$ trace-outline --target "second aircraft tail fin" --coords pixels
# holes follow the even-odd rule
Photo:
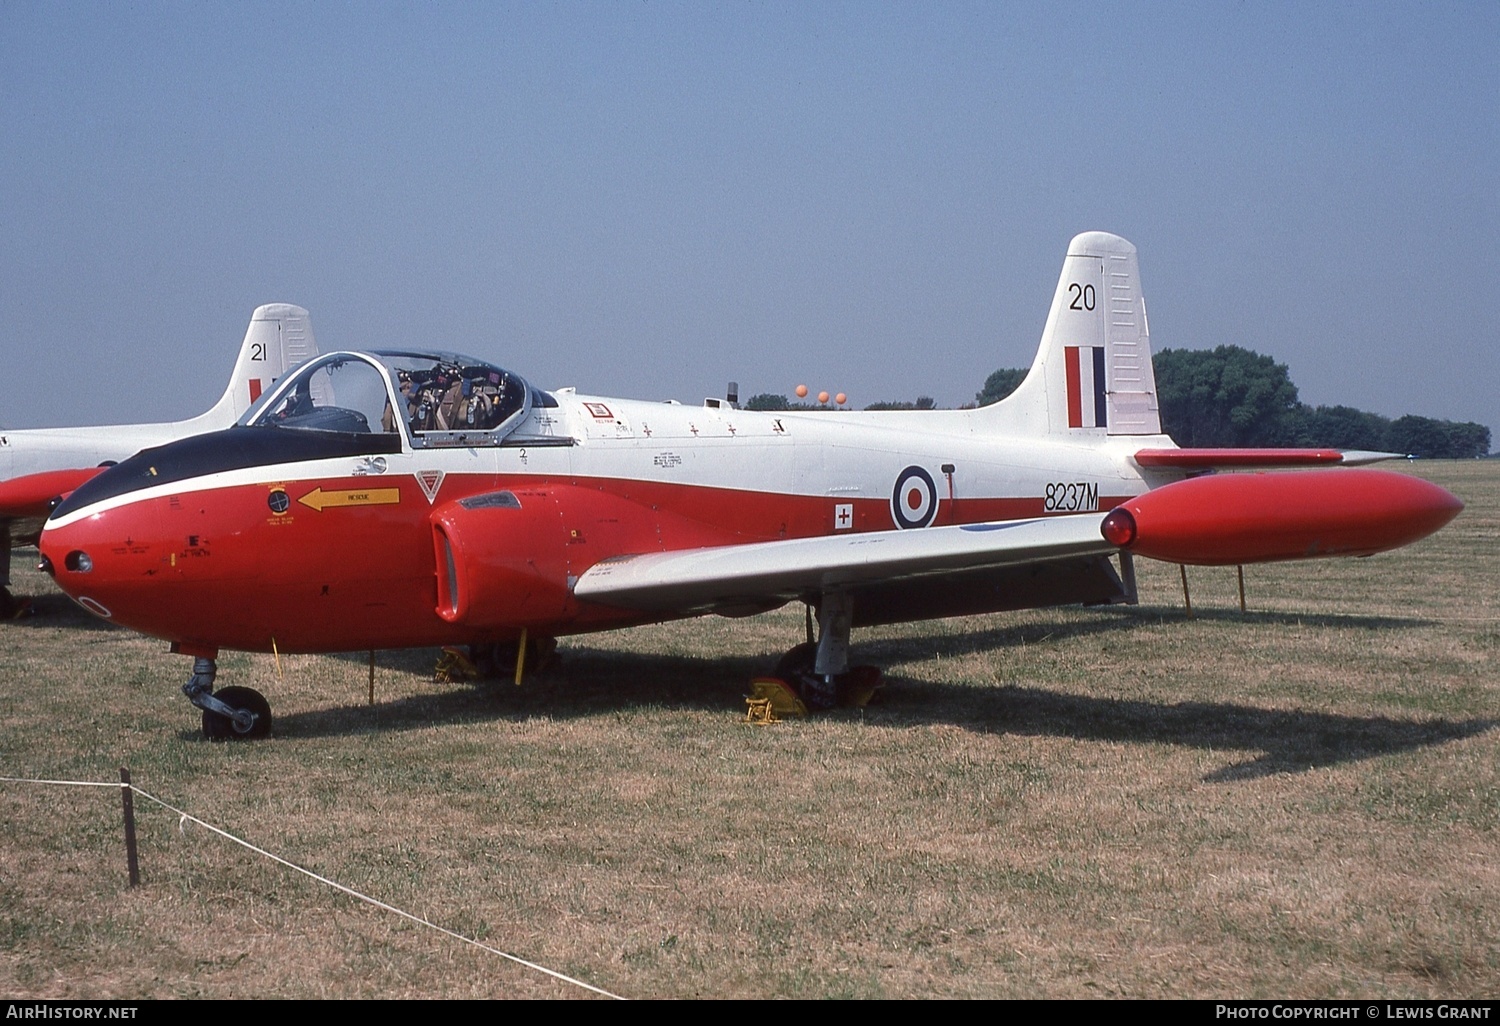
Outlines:
[[[235,423],[264,391],[268,391],[274,382],[296,365],[319,354],[307,309],[289,304],[275,303],[260,306],[253,313],[226,391],[212,409],[194,419],[195,425],[210,430],[227,427]]]

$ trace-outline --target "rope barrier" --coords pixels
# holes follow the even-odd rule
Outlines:
[[[598,987],[465,936],[327,878],[253,844],[180,809],[132,784],[105,782],[58,780],[0,776],[0,783],[22,783],[57,786],[129,788],[133,793],[179,815],[179,830],[186,821],[194,823],[253,852],[367,904],[514,963],[558,980],[615,1000],[627,999]]]
[[[106,782],[76,781],[10,777],[0,776],[0,782],[25,783],[52,785],[87,787],[99,787],[118,788],[122,786],[117,782]]]

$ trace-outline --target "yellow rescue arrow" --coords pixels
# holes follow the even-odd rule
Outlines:
[[[325,492],[319,487],[299,497],[300,503],[320,512],[326,507],[336,507],[393,504],[400,504],[400,488],[388,488],[361,490],[349,490]]]

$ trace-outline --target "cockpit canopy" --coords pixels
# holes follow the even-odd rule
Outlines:
[[[545,393],[536,393],[521,377],[472,357],[440,352],[377,351],[331,353],[299,367],[245,414],[241,425],[356,434],[381,433],[404,435],[414,448],[495,445],[504,440],[525,419],[534,402],[552,405]]]

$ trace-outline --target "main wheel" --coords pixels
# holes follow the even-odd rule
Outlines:
[[[233,719],[205,709],[202,716],[202,731],[205,738],[213,741],[232,740],[252,740],[268,737],[271,731],[272,719],[269,703],[258,691],[250,688],[233,686],[221,689],[213,694],[215,698],[231,707],[248,711],[256,716],[249,728],[241,728]]]
[[[798,645],[786,652],[778,662],[774,674],[797,692],[809,710],[818,711],[834,707],[837,703],[836,688],[817,673],[815,668],[818,645],[813,641]]]
[[[482,678],[506,680],[514,676],[520,650],[519,639],[514,641],[469,645],[470,659],[478,669]],[[527,639],[523,672],[528,675],[541,672],[549,667],[556,658],[557,642],[555,638],[544,636],[534,636]]]
[[[825,710],[836,706],[851,707],[862,707],[874,699],[883,683],[881,671],[875,666],[862,665],[852,667],[834,678],[832,685],[814,671],[818,644],[809,642],[794,647],[784,654],[776,665],[773,676],[783,681],[799,695],[810,710]]]
[[[817,648],[816,642],[807,642],[793,647],[782,656],[776,665],[773,676],[780,678],[793,686],[797,687],[801,677],[814,673]]]

